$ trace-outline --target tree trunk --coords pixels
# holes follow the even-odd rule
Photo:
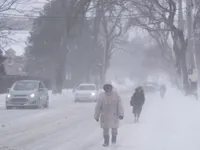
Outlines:
[[[189,87],[188,78],[187,66],[186,57],[186,53],[183,53],[181,59],[181,68],[182,72],[181,70],[183,78],[183,79],[182,83],[183,81],[183,87],[185,92],[187,92]]]
[[[172,35],[173,43],[173,49],[175,53],[176,61],[176,62],[177,73],[179,77],[180,78],[183,85],[183,87],[182,87],[185,92],[187,92],[189,84],[188,81],[187,67],[186,54],[187,44],[187,40],[184,39],[184,36],[183,31],[177,28],[173,31]],[[177,80],[179,80],[178,78]]]
[[[67,57],[69,50],[67,47],[68,40],[70,33],[71,29],[76,23],[77,18],[76,17],[81,14],[81,15],[85,16],[85,11],[86,7],[89,7],[89,5],[91,2],[91,0],[78,1],[72,0],[69,1],[63,0],[61,2],[61,7],[63,10],[63,17],[66,19],[63,19],[63,27],[64,31],[62,39],[60,46],[60,50],[58,55],[60,55],[60,57],[58,61],[58,70],[56,73],[56,90],[58,93],[62,93],[63,84],[65,80],[67,65],[66,67]]]
[[[66,65],[68,52],[69,51],[66,47],[66,43],[65,42],[61,42],[61,46],[60,55],[58,62],[58,64],[56,74],[56,90],[58,93],[62,93],[63,85],[65,81],[66,75],[66,67],[67,69]],[[63,41],[65,41],[68,39],[63,38]]]
[[[187,56],[187,61],[188,67],[195,67],[194,64],[194,60],[193,47],[194,49],[193,44],[193,19],[192,8],[193,10],[192,6],[192,2],[193,4],[192,0],[187,0],[186,3],[187,7],[186,5],[187,9],[187,25],[188,39]]]
[[[105,58],[103,58],[103,62],[102,77],[101,78],[102,80],[101,81],[103,85],[106,81],[106,76],[107,70],[109,66],[109,62],[110,60],[109,56],[110,44],[109,40],[106,40],[105,48],[103,57]]]
[[[178,14],[178,28],[181,30],[185,29],[184,28],[183,14],[182,0],[178,0],[179,7]]]

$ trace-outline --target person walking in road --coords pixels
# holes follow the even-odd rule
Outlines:
[[[165,85],[161,85],[160,90],[160,94],[161,98],[164,98],[166,92],[166,88]]]
[[[112,131],[112,144],[115,144],[117,139],[119,123],[119,120],[122,120],[124,117],[124,111],[120,96],[118,94],[114,89],[113,91],[113,86],[110,84],[105,84],[103,87],[103,92],[99,94],[99,98],[95,109],[95,113],[94,117],[97,122],[100,120],[101,127],[103,130],[104,143],[103,146],[109,146],[110,137],[109,132],[111,128]]]
[[[134,93],[132,97],[131,98],[130,104],[133,108],[133,112],[135,119],[134,121],[137,122],[139,121],[140,116],[142,109],[143,106],[145,101],[145,97],[143,89],[140,85],[139,87],[136,88]]]

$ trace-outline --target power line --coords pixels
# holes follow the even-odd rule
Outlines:
[[[42,16],[26,15],[20,15],[6,14],[2,15],[4,16],[0,16],[0,18],[7,17],[11,19],[35,19],[39,18],[44,19],[59,19],[74,18],[84,18],[93,19],[98,17],[95,16],[78,16],[74,17],[74,16],[69,17],[55,16]],[[129,14],[129,15],[113,16],[106,16],[104,17],[111,18],[116,18],[125,19],[129,19],[133,18],[131,19],[138,18],[145,18],[149,16],[147,15],[141,15]],[[153,15],[149,15],[150,18]],[[0,15],[2,14],[1,12]]]
[[[82,17],[90,19],[96,18],[96,16],[75,16],[77,17],[73,16],[69,17],[59,16],[44,16],[40,15],[42,16],[34,15],[18,15],[12,14],[0,13],[0,18],[6,17],[10,18],[23,19],[35,19],[39,18],[44,19],[59,19],[74,18],[84,18]],[[146,17],[148,16],[140,15],[136,16],[132,15],[128,14],[130,15],[124,15],[126,14],[119,16],[107,16],[105,17],[114,18],[119,18],[126,19],[138,17]]]
[[[5,17],[9,18],[20,19],[36,19],[40,17],[40,18],[45,19],[59,19],[74,18],[84,18],[82,17],[90,19],[96,18],[96,16],[75,16],[77,17],[73,16],[66,17],[62,16],[49,16],[37,15],[19,14],[14,14],[4,13],[0,13],[0,18],[5,18]],[[149,16],[139,15],[129,14],[126,15],[124,14],[120,16],[107,16],[105,17],[114,18],[118,18],[120,17],[122,19],[138,18],[147,17]],[[187,9],[187,7],[183,8],[181,9]],[[177,10],[179,10],[178,8]],[[152,15],[148,15],[150,16]]]
[[[95,16],[84,16],[70,17],[54,16],[32,16],[28,15],[30,16],[25,15],[27,16],[21,15],[7,15],[6,17],[5,15],[4,18],[7,17],[10,19],[18,19],[17,21],[19,21],[19,19],[34,19],[40,18],[42,20],[62,20],[60,19],[66,20],[68,18],[79,18],[94,19],[97,17]],[[133,19],[144,18],[144,19],[148,17],[151,17],[152,15],[147,16],[149,15],[122,15],[120,16],[105,16],[105,17],[113,19],[113,18],[120,19]],[[0,19],[3,18],[2,16],[0,16]],[[175,19],[174,19],[174,21],[179,21]],[[0,14],[1,15],[1,12]]]

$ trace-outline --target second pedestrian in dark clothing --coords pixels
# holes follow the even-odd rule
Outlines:
[[[161,98],[164,98],[166,92],[166,88],[165,85],[161,85],[160,90],[160,94]]]
[[[138,122],[139,120],[142,109],[143,106],[145,101],[145,97],[144,92],[141,86],[140,86],[136,88],[134,93],[132,97],[131,98],[130,104],[133,108],[133,113],[135,118],[135,122]]]

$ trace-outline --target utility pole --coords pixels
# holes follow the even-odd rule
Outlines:
[[[195,95],[198,100],[198,86],[197,71],[195,53],[195,40],[194,25],[195,7],[194,8],[195,1],[193,0],[186,0],[187,12],[187,22],[188,36],[188,40],[187,55],[188,73],[188,77],[189,87],[188,91],[190,95]]]
[[[195,12],[195,7],[196,1],[194,0],[186,0],[187,10],[187,23],[188,39],[188,50],[187,48],[188,56],[188,67],[191,67],[196,68],[196,64],[195,60],[196,61],[195,55],[196,53],[195,42],[196,38],[195,40],[194,22]]]
[[[184,26],[183,13],[183,0],[178,0],[178,29],[182,30],[183,31],[184,30]],[[177,74],[177,78],[178,84],[180,87],[184,88],[184,83],[183,72],[181,69],[181,76]],[[178,46],[181,47],[180,43],[180,41]]]
[[[193,42],[193,38],[194,40],[193,35],[193,4],[192,0],[186,0],[187,12],[187,24],[188,40],[187,55],[188,68],[193,67],[194,67],[194,58],[193,51],[194,53],[193,48],[194,50],[193,45],[194,47]]]
[[[196,93],[195,93],[197,100],[198,98],[198,70],[196,58],[196,36],[194,27],[194,23],[195,17],[194,19],[196,10],[197,6],[196,8],[197,2],[197,0],[193,0],[193,14],[192,12],[193,16],[193,50],[194,64],[195,71],[193,76],[194,76],[196,81],[195,82]]]
[[[178,12],[178,28],[181,30],[185,29],[184,28],[183,14],[183,11],[182,0],[178,0],[179,7],[177,8],[179,9]]]
[[[193,50],[194,64],[195,69],[198,70],[196,59],[196,37],[195,32],[194,25],[193,26]],[[193,0],[193,10],[192,15],[193,13],[192,17],[193,15],[193,24],[194,24],[194,19],[196,10],[197,0]]]
[[[96,28],[98,32],[96,33],[96,37],[102,25],[101,23],[104,13],[104,1],[98,1],[98,5],[96,15],[97,19],[95,20],[97,21],[96,24]],[[105,78],[106,68],[106,63],[107,47],[107,42],[108,42],[106,38],[104,42],[103,40],[103,54],[102,63],[101,78],[101,83],[103,87],[103,84],[105,84],[106,76]]]
[[[103,59],[103,72],[102,70],[103,76],[102,74],[103,80],[102,78],[103,82],[102,80],[103,84],[102,82],[103,85],[105,81],[106,80],[105,75],[106,70],[105,72],[106,68],[106,48],[104,48],[103,54],[104,52]]]

